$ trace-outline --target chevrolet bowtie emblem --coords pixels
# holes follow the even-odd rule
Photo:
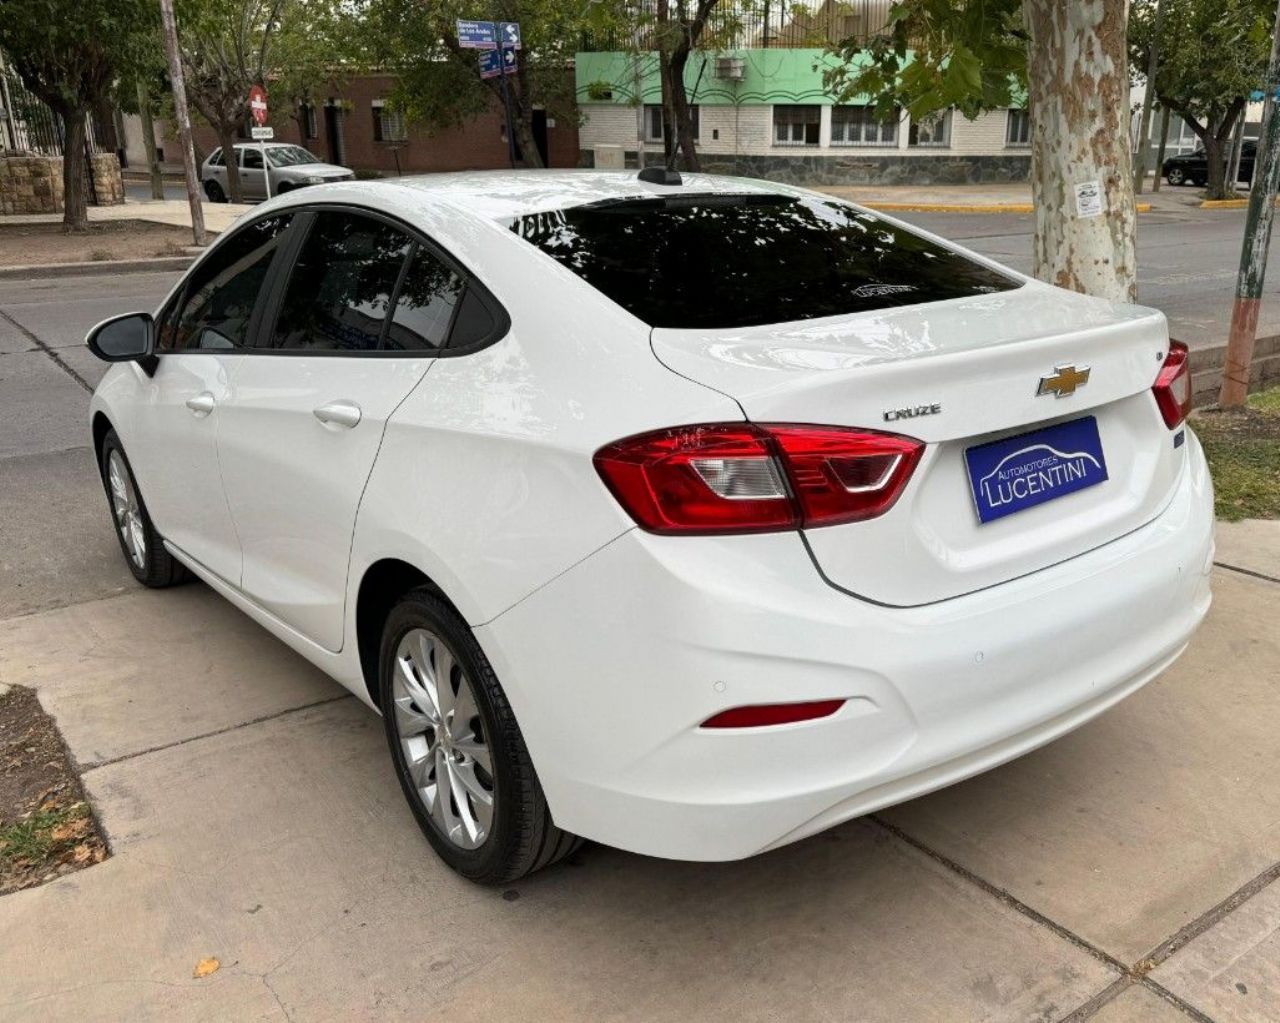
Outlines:
[[[1088,382],[1090,375],[1090,367],[1084,366],[1078,369],[1073,365],[1057,365],[1052,375],[1041,378],[1036,393],[1038,397],[1053,392],[1059,399],[1074,394],[1078,387],[1082,386]]]

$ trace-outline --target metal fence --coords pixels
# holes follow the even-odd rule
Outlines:
[[[891,0],[826,0],[822,2],[787,2],[783,0],[755,0],[749,3],[720,3],[712,11],[699,45],[707,49],[820,48],[850,39],[865,41],[886,28]],[[656,6],[654,0],[637,0],[631,12],[635,29],[585,34],[582,43],[585,51],[654,49]]]
[[[18,74],[0,52],[0,152],[12,151],[50,156],[62,156],[66,133],[61,118],[34,95],[27,90]],[[86,121],[86,137],[88,152],[99,152],[92,117]]]

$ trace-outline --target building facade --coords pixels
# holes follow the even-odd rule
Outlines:
[[[865,103],[837,104],[823,85],[823,70],[834,59],[824,48],[773,45],[694,53],[686,71],[686,87],[693,108],[698,155],[704,170],[807,184],[943,184],[1026,180],[1030,171],[1029,118],[1026,109],[998,109],[969,120],[953,110],[915,122],[902,110],[883,121]],[[656,52],[588,51],[575,55],[576,92],[580,113],[580,163],[585,166],[636,166],[662,160],[661,92]]]

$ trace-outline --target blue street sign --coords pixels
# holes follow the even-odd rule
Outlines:
[[[500,45],[505,48],[520,49],[522,45],[520,27],[518,23],[500,22],[498,28]]]
[[[463,48],[484,49],[492,49],[496,47],[496,36],[494,23],[490,21],[474,21],[458,19],[456,23],[456,29],[459,46]]]
[[[498,50],[490,49],[478,54],[480,74],[481,79],[496,77],[503,73],[502,58]]]
[[[514,49],[504,48],[501,52],[501,57],[502,73],[506,75],[515,74],[518,68],[516,52]]]

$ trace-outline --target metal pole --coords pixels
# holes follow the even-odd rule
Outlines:
[[[1247,104],[1241,110],[1233,133],[1232,146],[1230,151],[1227,172],[1227,187],[1233,195],[1236,193],[1242,152],[1244,127],[1247,110]]]
[[[190,121],[173,9],[173,0],[160,0],[161,17],[169,68],[175,111],[183,154],[184,168],[192,225],[194,245],[201,246],[206,245],[206,235],[193,147]]]
[[[516,156],[511,103],[508,87],[506,71],[501,59],[501,48],[500,51],[500,66],[501,90],[504,108],[508,146],[509,162],[512,169],[516,167]]]
[[[266,146],[266,140],[262,140],[260,144],[264,176],[264,181],[265,197],[268,201],[271,197],[271,188]]]
[[[1276,116],[1275,104],[1271,102],[1269,112],[1263,124],[1256,161],[1264,167],[1263,176],[1251,191],[1220,395],[1220,405],[1225,408],[1242,406],[1246,400],[1274,213],[1275,198],[1280,182],[1280,117]],[[1268,97],[1273,97],[1280,86],[1280,3],[1278,3],[1265,91]]]
[[[1141,194],[1145,183],[1147,161],[1150,147],[1150,120],[1155,88],[1155,80],[1158,68],[1158,49],[1162,25],[1163,5],[1161,0],[1157,0],[1152,38],[1147,71],[1134,172],[1134,194]],[[1159,176],[1159,167],[1155,174]]]

